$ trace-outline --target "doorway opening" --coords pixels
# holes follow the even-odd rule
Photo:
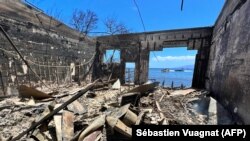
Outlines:
[[[125,67],[125,83],[128,84],[133,84],[135,79],[135,62],[126,62]]]
[[[149,69],[149,74],[148,78],[152,80],[156,80],[156,81],[160,82],[161,86],[168,87],[191,87],[192,85],[193,76],[195,63],[195,59],[197,52],[197,50],[187,50],[187,47],[179,47],[177,48],[164,48],[163,51],[158,51],[150,52]]]

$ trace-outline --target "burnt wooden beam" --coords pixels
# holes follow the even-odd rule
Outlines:
[[[6,95],[5,92],[5,88],[2,74],[1,69],[0,72],[0,77],[2,90],[4,95]]]

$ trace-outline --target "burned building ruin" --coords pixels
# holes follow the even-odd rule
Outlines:
[[[0,37],[0,99],[7,99],[13,95],[17,95],[19,86],[26,85],[32,87],[45,87],[44,84],[49,86],[58,88],[75,83],[80,85],[90,83],[98,79],[107,80],[119,79],[122,85],[125,83],[125,63],[130,62],[135,62],[134,85],[142,85],[148,81],[149,57],[150,51],[160,51],[165,48],[186,46],[188,50],[197,50],[193,77],[192,88],[200,89],[204,89],[210,92],[211,96],[219,102],[226,109],[245,124],[250,124],[250,111],[248,101],[250,98],[250,44],[250,35],[249,31],[250,19],[250,1],[244,0],[227,0],[213,27],[203,27],[157,31],[93,37],[83,37],[78,32],[59,21],[45,14],[39,9],[20,0],[0,0],[0,24],[1,28]],[[107,64],[103,63],[103,57],[107,50],[120,50],[120,62]],[[26,63],[20,57],[13,47],[12,42],[24,58]],[[6,37],[5,33],[10,37],[11,41]]]

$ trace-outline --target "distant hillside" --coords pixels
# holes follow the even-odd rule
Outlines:
[[[173,68],[170,69],[180,69],[189,70],[193,70],[194,69],[194,65],[184,65],[186,66],[182,66]]]

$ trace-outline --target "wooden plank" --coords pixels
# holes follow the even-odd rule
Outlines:
[[[165,95],[169,95],[170,93],[169,94],[168,90],[166,90],[166,94],[165,92],[161,97],[159,101],[160,103],[162,101]]]
[[[159,101],[155,101],[156,106],[158,111],[161,112],[162,112],[161,108],[158,102]]]
[[[176,95],[174,96],[179,95],[186,95],[197,90],[193,89],[186,89],[184,90],[176,90],[173,92],[169,94],[172,95]]]
[[[62,118],[62,139],[63,141],[67,141],[71,139],[72,137],[73,139],[74,133],[74,114],[71,112],[67,111],[63,111]]]
[[[56,129],[56,133],[57,141],[62,141],[62,111],[63,113],[62,109],[60,112],[55,115],[54,115],[53,119],[54,118],[55,127]],[[59,107],[60,106],[62,105],[60,104],[56,104],[55,107],[55,109]]]
[[[62,141],[62,116],[58,114],[56,115],[54,115],[53,119],[54,117],[54,121],[56,130],[56,133],[57,141]]]
[[[43,141],[48,141],[48,140],[43,133],[41,133],[39,129],[37,129],[32,133],[31,138],[33,138],[34,140]],[[0,139],[0,141],[1,141],[1,140]]]

